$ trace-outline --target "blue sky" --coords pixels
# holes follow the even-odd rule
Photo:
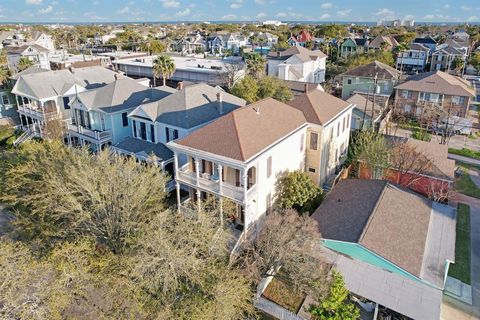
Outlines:
[[[129,21],[181,21],[248,20],[265,20],[269,19],[284,20],[341,21],[376,21],[382,19],[412,19],[416,21],[435,22],[480,22],[480,0],[474,0],[434,0],[338,0],[334,1],[324,0],[205,0],[133,0],[129,1],[113,0],[1,0],[0,5],[0,22],[84,22]]]

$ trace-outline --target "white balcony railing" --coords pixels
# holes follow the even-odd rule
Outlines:
[[[101,131],[93,130],[74,124],[70,123],[67,123],[67,127],[69,131],[69,133],[82,136],[82,137],[91,139],[95,140],[99,142],[104,142],[112,139],[112,134],[110,130]]]
[[[30,104],[26,104],[22,105],[18,105],[18,111],[26,116],[29,116],[36,119],[40,121],[47,121],[59,117],[59,113],[56,111],[45,111],[40,108],[37,107]]]
[[[243,187],[238,187],[225,182],[222,183],[222,189],[220,192],[220,185],[219,181],[217,177],[206,174],[200,174],[197,182],[196,173],[189,171],[188,166],[180,168],[177,174],[177,178],[178,182],[202,189],[240,202],[244,202],[244,191]],[[254,186],[247,192],[248,195],[255,186]]]

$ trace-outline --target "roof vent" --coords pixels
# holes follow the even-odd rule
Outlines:
[[[218,108],[219,114],[223,114],[223,94],[222,92],[218,92],[216,95],[217,97]]]
[[[253,108],[257,114],[260,114],[260,108],[258,105],[257,107],[253,107]]]

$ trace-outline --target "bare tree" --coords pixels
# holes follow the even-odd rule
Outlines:
[[[449,185],[448,186],[445,182],[441,182],[433,181],[427,186],[427,193],[429,198],[434,201],[439,202],[448,202],[448,201],[452,195],[452,191]]]
[[[221,80],[221,83],[228,89],[232,88],[236,81],[240,79],[241,78],[241,74],[245,69],[245,68],[244,64],[239,62],[240,63],[225,63],[224,65],[224,69],[218,71],[218,74]]]
[[[408,142],[396,141],[391,153],[391,167],[398,175],[398,179],[396,182],[400,185],[408,188],[413,185],[419,180],[422,179],[422,175],[430,171],[433,165],[430,159],[425,156],[422,152],[416,149],[416,147],[409,145]]]

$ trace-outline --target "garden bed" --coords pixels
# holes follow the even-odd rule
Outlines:
[[[264,291],[262,295],[267,299],[296,314],[297,314],[305,298],[304,294],[293,289],[292,286],[286,283],[285,282],[274,277],[268,285]]]
[[[470,261],[470,254],[471,256],[470,247],[470,206],[463,204],[459,204],[457,213],[456,234],[455,257],[455,263],[450,265],[448,275],[461,281],[467,284],[471,284]]]

